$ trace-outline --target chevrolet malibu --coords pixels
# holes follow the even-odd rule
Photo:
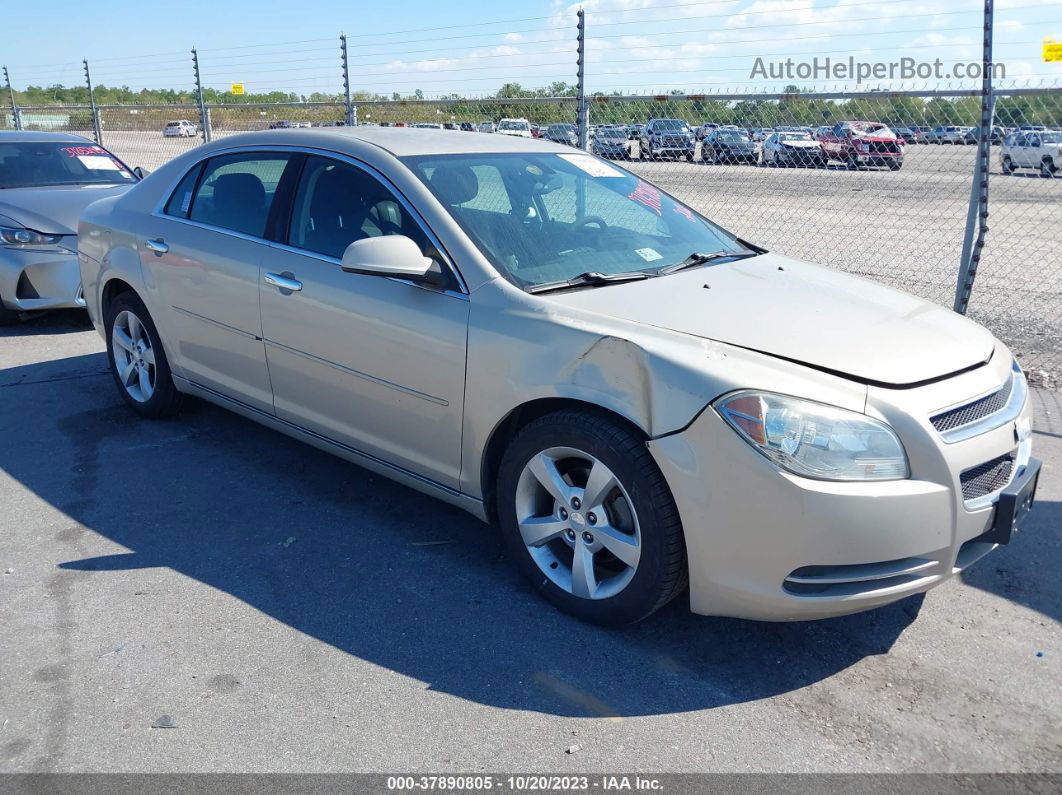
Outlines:
[[[88,310],[106,344],[115,384],[123,400],[143,418],[171,416],[189,394],[206,399],[497,523],[519,567],[550,602],[586,620],[616,624],[638,621],[686,590],[694,612],[772,620],[817,618],[865,610],[933,587],[1009,540],[1032,503],[1040,463],[1031,457],[1026,380],[1007,349],[983,328],[950,311],[864,280],[774,254],[731,234],[652,184],[606,161],[561,145],[512,137],[466,138],[443,131],[337,128],[241,134],[187,151],[125,194],[90,205],[80,221],[79,252]]]
[[[78,218],[84,207],[96,200],[123,192],[138,181],[132,170],[105,149],[80,136],[61,133],[0,131],[0,324],[16,321],[23,312],[84,306],[77,257],[76,235]]]

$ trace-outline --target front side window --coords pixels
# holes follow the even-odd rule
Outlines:
[[[188,217],[192,220],[258,237],[264,237],[269,213],[275,193],[291,156],[283,153],[250,153],[215,157],[208,160],[197,191],[192,199]]]
[[[317,156],[310,156],[305,163],[295,196],[289,235],[290,246],[341,259],[348,245],[356,240],[384,235],[404,235],[410,237],[424,253],[432,250],[427,235],[388,188],[369,173],[349,164]]]
[[[407,162],[501,274],[523,288],[569,279],[585,272],[616,273],[643,271],[650,275],[695,253],[748,252],[735,238],[657,188],[626,171],[586,154],[519,154],[515,153],[410,157]]]
[[[0,142],[0,188],[92,184],[133,184],[138,180],[126,165],[105,149],[89,142],[20,142]]]

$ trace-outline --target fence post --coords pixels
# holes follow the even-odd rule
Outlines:
[[[205,104],[200,72],[197,50],[193,47],[191,51],[193,65],[198,107],[200,116],[200,125],[201,135],[204,143],[210,142],[212,138],[211,122],[209,114]]]
[[[585,45],[585,12],[581,7],[578,11],[577,38],[577,118],[578,146],[585,151],[588,147],[588,133],[589,115],[585,92],[585,72],[584,67]]]
[[[88,93],[93,127],[94,139],[98,145],[103,145],[102,128],[100,120],[99,112],[94,99],[94,92],[90,74],[89,65],[87,59],[83,59],[84,72],[88,89]]]
[[[992,59],[994,0],[984,0],[984,29],[982,67],[981,112],[974,172],[953,308],[959,314],[966,314],[987,232],[989,172],[994,101],[992,81]]]
[[[344,119],[347,126],[355,126],[355,112],[352,104],[349,74],[347,43],[347,39],[344,33],[340,35],[341,49],[341,58],[344,93],[344,108],[345,112]]]
[[[5,64],[3,67],[4,78],[10,101],[12,111],[13,123],[16,130],[22,130],[21,116],[10,81],[8,69]]]

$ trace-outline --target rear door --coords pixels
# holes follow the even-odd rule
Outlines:
[[[180,371],[192,382],[272,413],[272,396],[263,343],[258,289],[260,264],[268,246],[266,241],[276,194],[292,158],[288,152],[250,152],[217,156],[197,165],[182,179],[161,212],[151,217],[138,241],[142,265],[149,288],[157,292],[157,304],[162,307],[168,340]]]

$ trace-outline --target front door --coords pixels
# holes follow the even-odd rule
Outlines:
[[[343,272],[338,262],[351,241],[381,234],[404,234],[413,239],[427,256],[443,257],[417,219],[384,183],[358,165],[313,155],[306,160],[293,203],[287,249],[269,250],[262,263],[261,303],[262,325],[277,416],[362,452],[456,489],[459,481],[468,307],[467,296],[456,290],[428,287],[397,279]]]

